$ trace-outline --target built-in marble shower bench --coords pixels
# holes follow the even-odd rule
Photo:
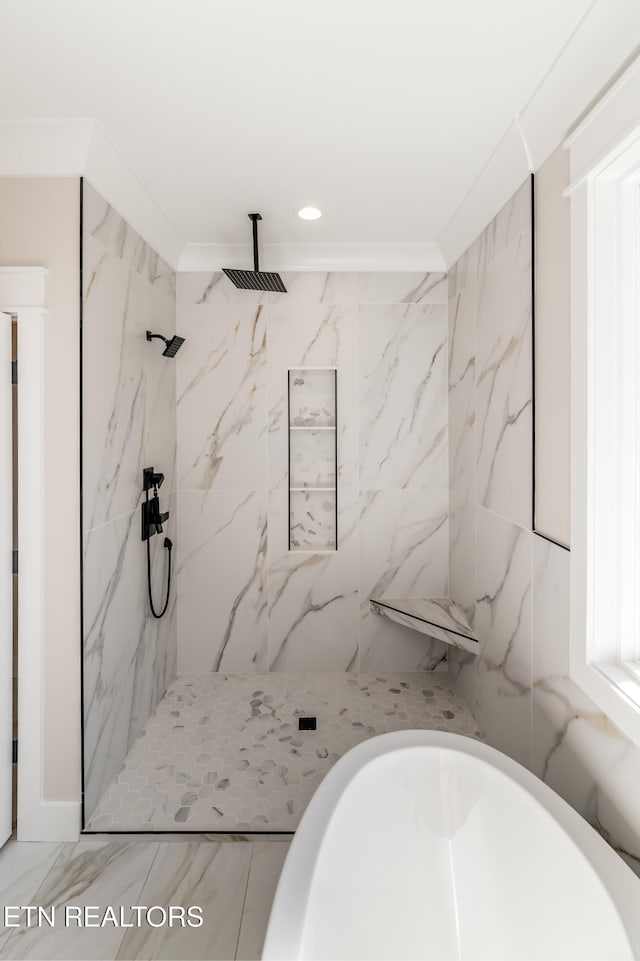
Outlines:
[[[450,597],[420,598],[388,598],[369,598],[372,611],[402,625],[407,626],[421,633],[471,653],[478,654],[479,642],[460,607]]]

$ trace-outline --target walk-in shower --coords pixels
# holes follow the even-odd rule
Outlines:
[[[83,304],[83,628],[84,796],[83,829],[88,832],[293,832],[316,787],[344,751],[376,734],[413,727],[452,730],[477,737],[477,727],[446,672],[442,643],[372,614],[368,603],[390,584],[401,595],[444,596],[448,574],[447,409],[447,285],[444,276],[295,272],[287,279],[288,297],[246,292],[283,290],[282,278],[257,270],[236,274],[241,290],[219,268],[175,273],[138,240],[134,262],[125,260],[129,250],[107,248],[85,228],[83,275],[105,281],[86,286]],[[85,186],[84,224],[103,222],[105,203]],[[185,340],[177,364],[166,364]],[[162,340],[162,348],[146,349],[147,340]],[[130,230],[108,213],[123,234]]]

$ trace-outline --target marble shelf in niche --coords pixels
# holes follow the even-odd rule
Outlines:
[[[371,609],[374,613],[385,616],[397,623],[407,626],[421,633],[473,654],[477,655],[479,651],[479,642],[460,607],[450,597],[418,598],[388,598],[370,598]]]

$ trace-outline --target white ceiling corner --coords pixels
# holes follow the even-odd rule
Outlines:
[[[293,0],[190,0],[91,0],[4,0],[0,8],[0,176],[83,175],[174,268],[196,270],[251,262],[249,211],[261,210],[261,261],[265,269],[363,269],[434,270],[453,263],[524,179],[556,147],[572,123],[640,42],[640,3],[627,0],[468,0],[325,0],[321,9]],[[295,216],[297,208],[311,202],[325,211],[322,220],[304,224]]]
[[[535,172],[561,143],[570,128],[621,66],[636,53],[640,42],[640,4],[635,0],[596,0],[589,8],[558,56],[546,72],[470,189],[439,239],[441,250],[448,269],[481,232],[531,171]]]

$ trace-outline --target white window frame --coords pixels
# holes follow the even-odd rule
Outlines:
[[[571,199],[572,471],[570,676],[635,744],[640,745],[640,57],[622,76],[564,144],[570,152],[571,182],[567,192]]]

